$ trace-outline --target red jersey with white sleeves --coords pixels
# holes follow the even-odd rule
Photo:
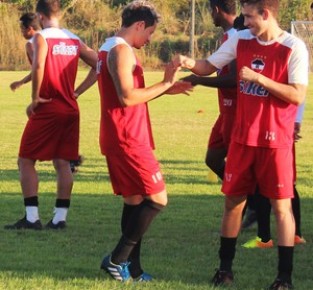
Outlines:
[[[262,42],[257,38],[251,34],[250,30],[244,30],[237,33],[222,45],[219,50],[208,58],[208,61],[217,68],[220,68],[234,59],[237,61],[237,71],[239,72],[242,67],[245,66],[268,77],[277,82],[287,84],[308,84],[308,53],[305,44],[299,39],[286,32],[282,33],[279,38],[269,42]],[[254,83],[245,81],[238,79],[237,93],[238,93],[236,118],[235,127],[233,133],[233,141],[246,145],[273,148],[288,148],[292,146],[293,142],[294,121],[296,116],[297,106],[283,101],[271,94],[263,87]]]
[[[127,107],[123,107],[120,102],[110,73],[109,72],[107,63],[108,55],[111,49],[118,45],[127,45],[133,51],[132,47],[121,37],[112,37],[107,39],[105,43],[101,47],[99,51],[97,68],[98,78],[98,83],[101,100],[100,140],[100,146],[102,154],[106,155],[109,153],[116,153],[127,150],[131,150],[154,149],[154,145],[148,109],[147,103],[144,103]],[[143,88],[145,85],[142,67],[134,53],[134,58],[136,58],[136,65],[133,71],[133,80],[134,88]]]
[[[45,66],[44,76],[40,90],[40,97],[46,99],[51,99],[53,100],[49,103],[39,105],[38,109],[44,109],[45,112],[50,111],[71,109],[78,110],[77,102],[74,96],[74,87],[77,71],[80,52],[80,39],[75,35],[66,29],[52,28],[47,28],[39,32],[45,40],[48,46],[48,51]]]
[[[235,88],[218,88],[218,92],[219,106],[220,113],[235,113],[236,109],[237,89]],[[222,43],[223,43],[227,40],[232,36],[237,33],[237,30],[233,28],[230,29],[223,34]],[[229,72],[229,66],[227,65],[220,70],[218,70],[218,75],[227,75]]]

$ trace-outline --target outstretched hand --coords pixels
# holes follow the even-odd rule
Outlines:
[[[41,102],[42,103],[48,103],[52,101],[52,99],[46,99],[38,97],[37,99],[32,101],[28,107],[26,109],[26,113],[28,117],[28,119],[31,115],[35,114],[35,110]]]
[[[297,122],[295,122],[294,127],[294,141],[297,142],[303,137],[300,135],[301,123]]]
[[[168,90],[164,93],[172,95],[176,94],[180,94],[191,95],[188,93],[193,91],[193,87],[191,83],[190,82],[182,81],[178,81],[174,83],[172,87],[168,89]]]
[[[180,69],[176,67],[175,68],[173,62],[169,62],[169,63],[165,65],[164,72],[164,82],[169,83],[172,85],[176,82],[177,76],[177,71]]]
[[[23,85],[23,82],[19,81],[16,81],[10,84],[10,88],[13,92],[17,89]]]
[[[186,56],[177,54],[177,56],[176,54],[172,60],[173,66],[176,68],[185,68],[190,70],[191,69],[195,66],[195,60]]]

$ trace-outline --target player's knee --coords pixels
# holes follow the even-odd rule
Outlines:
[[[158,205],[162,208],[163,208],[167,205],[168,201],[168,199],[166,191],[162,191],[162,192],[157,194],[151,195],[149,196],[149,200],[155,204],[156,205],[155,207],[159,206]]]
[[[167,202],[166,200],[166,203],[163,203],[157,202],[151,199],[147,199],[143,201],[146,205],[152,208],[160,211],[166,206]]]
[[[54,167],[56,171],[60,171],[61,170],[70,168],[70,166],[69,161],[61,159],[54,159],[53,162]]]

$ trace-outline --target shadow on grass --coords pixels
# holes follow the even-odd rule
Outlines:
[[[206,167],[203,162],[196,161],[176,160],[160,160],[162,170],[167,184],[184,184],[188,183],[199,184],[207,184],[206,178],[203,178],[203,172],[206,172]],[[99,162],[99,158],[87,158],[79,169],[79,174],[75,174],[75,181],[82,182],[93,182],[98,181],[105,182],[109,182],[109,177],[107,167],[105,161]],[[39,162],[36,168],[37,168],[39,179],[41,183],[49,182],[55,180],[55,173],[51,162],[45,162],[41,163]],[[17,167],[16,169],[5,170],[1,170],[1,181],[5,182],[8,181],[18,181],[19,175]]]
[[[3,229],[3,225],[14,221],[23,216],[23,208],[20,194],[16,193],[6,194],[2,193],[1,198],[0,211],[2,215],[0,233],[0,250],[1,272],[22,279],[33,277],[44,277],[51,278],[55,281],[63,281],[82,278],[93,281],[103,276],[99,269],[102,258],[111,251],[119,238],[120,232],[119,227],[122,204],[121,198],[108,194],[100,195],[74,195],[68,218],[68,227],[63,231],[44,230],[39,232],[31,231],[7,231]],[[219,231],[223,205],[223,195],[194,195],[171,195],[169,205],[156,219],[144,239],[143,246],[142,262],[146,271],[154,275],[158,280],[167,282],[178,281],[188,284],[201,285],[208,283],[211,275],[218,264]],[[269,276],[268,280],[273,279],[273,271],[276,271],[276,251],[270,250],[266,252],[250,251],[238,246],[235,267],[241,280],[246,273],[260,277],[256,271],[260,265],[266,265],[262,271],[264,276]],[[312,224],[307,214],[313,206],[313,199],[302,199],[303,225],[303,232],[309,244],[296,249],[295,259],[306,265],[301,268],[301,274],[295,267],[295,276],[310,277],[310,259],[312,251]],[[54,196],[51,192],[40,197],[40,213],[42,222],[46,223],[51,217],[54,203]],[[238,244],[256,235],[254,231],[245,231],[239,238]],[[252,289],[259,289],[258,281],[249,277],[248,282]]]

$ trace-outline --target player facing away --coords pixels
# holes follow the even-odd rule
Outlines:
[[[24,14],[20,17],[20,26],[21,32],[23,36],[27,41],[25,45],[26,54],[30,64],[32,64],[33,52],[33,46],[32,44],[34,35],[41,30],[39,20],[36,14],[34,13],[29,12]],[[23,85],[31,81],[31,73],[30,73],[22,79],[18,81],[16,81],[10,84],[10,87],[12,91],[14,91]]]
[[[79,58],[91,66],[96,68],[97,54],[83,43],[77,36],[67,30],[59,28],[60,6],[60,0],[38,0],[36,10],[43,29],[34,36],[33,45],[34,50],[32,68],[32,89],[31,102],[27,109],[28,121],[24,130],[21,141],[18,160],[20,179],[26,213],[25,217],[13,224],[5,226],[6,229],[33,229],[38,230],[42,229],[38,208],[38,187],[39,183],[35,165],[37,160],[41,161],[52,160],[57,176],[57,197],[53,217],[45,227],[53,229],[63,229],[66,225],[66,219],[69,207],[73,183],[73,178],[70,167],[69,160],[78,159],[79,128],[79,109],[73,93]]]
[[[261,193],[270,199],[275,215],[278,240],[278,273],[273,283],[268,288],[273,290],[292,289],[292,275],[295,225],[291,207],[291,199],[293,195],[293,144],[294,122],[298,105],[304,101],[308,82],[308,53],[305,45],[302,41],[281,29],[277,21],[279,6],[279,0],[241,0],[241,10],[245,20],[244,25],[250,28],[239,32],[223,44],[219,50],[205,60],[194,60],[184,56],[177,56],[174,60],[175,66],[181,66],[187,68],[200,75],[210,74],[235,59],[237,63],[238,77],[238,93],[236,119],[232,139],[228,153],[222,190],[225,194],[225,203],[221,229],[220,247],[219,251],[220,265],[212,281],[215,286],[233,283],[232,263],[234,259],[237,239],[240,228],[243,209],[246,201],[247,195],[253,193],[257,184]]]
[[[41,30],[40,23],[38,18],[36,14],[31,12],[23,14],[20,18],[20,26],[24,39],[28,40],[25,46],[26,54],[30,64],[32,65],[33,53],[33,38],[35,34]],[[14,91],[19,88],[23,85],[31,81],[31,72],[22,79],[14,82],[10,84],[11,91]],[[84,158],[80,154],[77,160],[70,160],[70,165],[72,173],[76,173],[78,171],[78,167],[82,164]]]
[[[149,42],[159,20],[159,16],[153,6],[148,1],[133,1],[126,6],[122,13],[122,25],[116,36],[107,39],[100,49],[97,68],[99,89],[101,98],[100,145],[102,154],[106,157],[109,173],[114,193],[123,197],[124,205],[121,217],[122,236],[111,253],[104,257],[100,266],[116,280],[125,281],[132,279],[136,281],[150,281],[153,277],[142,270],[140,261],[141,243],[144,235],[154,219],[167,203],[167,193],[159,164],[153,154],[154,144],[152,134],[147,102],[164,94],[186,93],[191,87],[191,83],[181,82],[176,82],[177,69],[171,64],[166,65],[163,80],[149,87],[145,87],[143,69],[133,49],[139,49]]]

